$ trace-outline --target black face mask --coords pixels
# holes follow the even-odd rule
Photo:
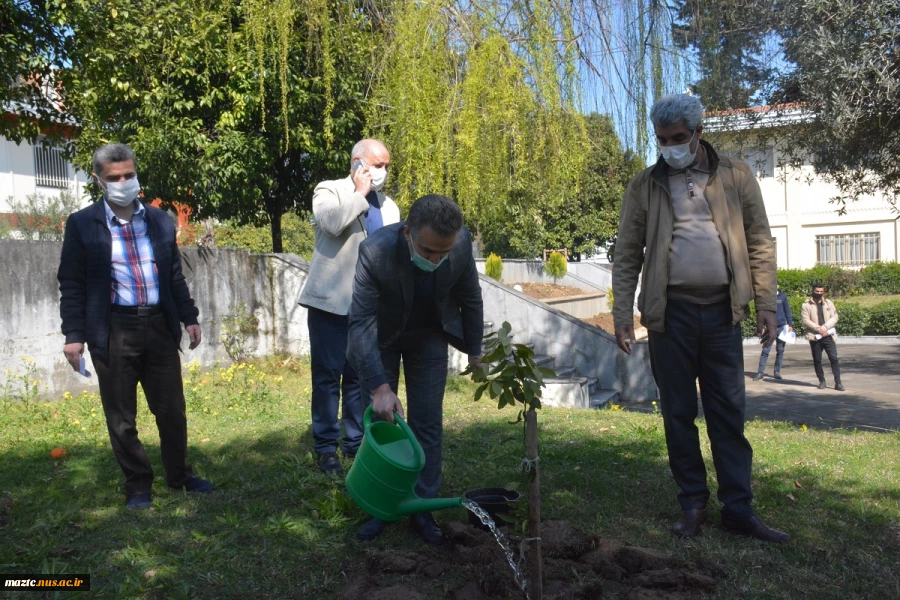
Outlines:
[[[818,301],[822,299],[824,294],[820,294],[814,293],[813,292],[812,297],[815,301]]]

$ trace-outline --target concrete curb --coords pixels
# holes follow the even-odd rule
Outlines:
[[[837,340],[838,345],[872,345],[895,346],[900,346],[900,336],[846,336],[838,335]],[[752,346],[759,345],[759,337],[745,338],[742,343],[746,346]],[[806,341],[805,336],[801,338],[798,336],[797,344]]]

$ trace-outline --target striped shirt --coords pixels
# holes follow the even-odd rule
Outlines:
[[[159,279],[153,249],[147,230],[144,207],[137,199],[138,210],[133,214],[130,222],[121,220],[115,215],[104,199],[108,227],[111,233],[112,251],[112,279],[111,300],[113,304],[125,306],[151,306],[159,304]]]

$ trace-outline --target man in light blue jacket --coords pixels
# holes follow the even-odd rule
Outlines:
[[[342,474],[343,469],[336,453],[341,437],[341,424],[338,420],[338,409],[342,402],[341,420],[344,428],[342,452],[346,459],[355,456],[362,439],[362,417],[367,401],[362,393],[358,376],[346,359],[348,328],[348,313],[352,298],[353,283],[360,244],[367,236],[384,226],[399,222],[399,209],[391,199],[382,194],[390,161],[390,154],[382,141],[365,138],[356,144],[351,153],[351,171],[349,177],[339,180],[321,182],[314,190],[313,209],[316,242],[308,278],[297,303],[307,308],[311,355],[312,383],[312,428],[319,469],[325,473]]]

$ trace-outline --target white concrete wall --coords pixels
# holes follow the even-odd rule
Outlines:
[[[524,294],[519,293],[483,275],[481,282],[486,320],[492,322],[497,329],[507,320],[517,341],[534,342],[536,353],[555,356],[557,366],[574,366],[581,377],[597,377],[599,389],[614,389],[620,392],[622,399],[628,401],[643,401],[659,398],[650,367],[647,342],[637,342],[631,357],[620,351],[613,336],[565,313],[554,309]]]
[[[900,260],[900,226],[894,213],[884,196],[880,194],[864,198],[848,204],[845,215],[838,214],[836,205],[829,202],[839,194],[836,186],[825,181],[824,177],[817,175],[809,164],[795,170],[777,166],[772,175],[758,178],[765,203],[772,233],[777,243],[777,261],[780,268],[809,268],[815,266],[817,259],[815,235],[833,235],[859,233],[880,233],[881,261],[888,262]],[[777,147],[774,151],[774,161],[776,165],[782,157]]]
[[[578,275],[575,266],[579,263],[568,263],[568,274],[556,281],[544,272],[544,262],[536,259],[503,259],[502,282],[510,287],[517,283],[556,283],[577,288],[589,293],[598,292],[606,293],[606,287],[599,287],[592,282]],[[486,260],[482,258],[476,258],[476,267],[480,274],[484,274]]]
[[[198,360],[203,366],[211,366],[218,360],[228,362],[228,357],[220,341],[220,321],[237,302],[244,302],[259,320],[259,332],[249,345],[254,355],[262,356],[278,352],[306,354],[309,349],[306,310],[295,303],[308,274],[308,263],[293,255],[252,255],[244,250],[184,248],[182,253],[185,276],[191,293],[199,308],[203,340],[201,346],[192,351],[187,349],[187,336],[182,341],[183,363]],[[52,395],[68,391],[75,392],[96,387],[96,377],[86,380],[71,370],[62,353],[64,339],[60,332],[58,283],[56,279],[61,243],[8,240],[0,241],[0,313],[0,330],[6,334],[0,350],[0,383],[7,381],[6,369],[22,373],[21,357],[34,358],[43,391]],[[88,370],[95,371],[87,352]]]
[[[20,202],[24,202],[28,195],[37,193],[47,196],[58,196],[60,188],[36,186],[33,150],[33,146],[27,142],[17,144],[0,136],[0,212],[10,212],[8,199],[11,197]],[[90,198],[84,197],[84,188],[89,179],[88,174],[77,170],[70,164],[68,169],[70,188],[82,201],[82,207],[90,203]]]

